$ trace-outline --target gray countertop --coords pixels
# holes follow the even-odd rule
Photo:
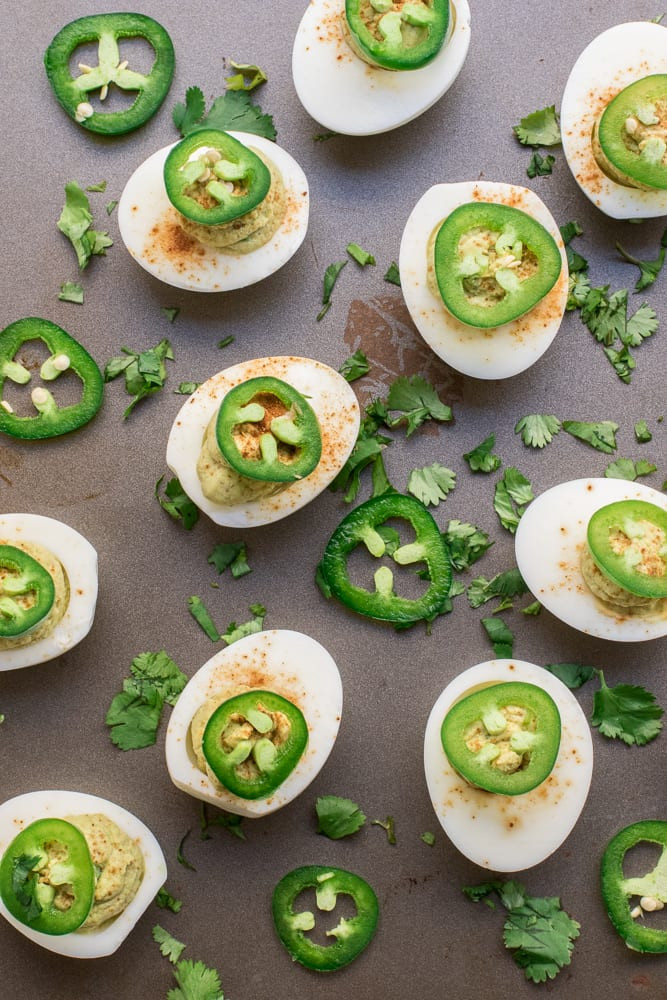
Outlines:
[[[600,31],[627,19],[650,19],[661,12],[648,2],[584,4],[568,0],[551,7],[527,1],[472,3],[472,42],[464,68],[451,90],[423,116],[386,135],[313,141],[321,127],[302,110],[291,80],[291,50],[305,0],[236,3],[136,4],[167,27],[176,49],[176,77],[163,107],[144,128],[117,139],[101,139],[76,128],[56,103],[42,69],[42,54],[59,27],[78,16],[115,9],[115,4],[28,0],[2,8],[4,137],[2,151],[1,327],[23,316],[44,316],[84,343],[101,366],[124,346],[144,350],[168,336],[174,353],[165,390],[122,419],[128,400],[120,380],[106,386],[103,409],[87,427],[68,437],[32,444],[0,439],[0,510],[42,513],[63,520],[87,537],[99,552],[99,597],[94,627],[85,641],[56,661],[0,675],[0,800],[36,789],[63,788],[100,794],[137,814],[157,836],[168,862],[167,888],[184,903],[178,916],[151,906],[115,956],[89,962],[52,956],[0,921],[1,995],[8,998],[164,998],[174,979],[150,932],[158,922],[188,947],[182,955],[218,968],[226,998],[453,996],[534,996],[502,942],[502,911],[469,903],[460,890],[489,876],[458,853],[437,824],[423,776],[423,736],[429,711],[445,685],[462,670],[493,655],[477,611],[459,596],[452,614],[402,633],[353,615],[322,596],[313,579],[325,542],[350,505],[330,490],[282,522],[241,532],[217,527],[203,515],[190,533],[163,513],[152,494],[165,466],[167,432],[184,398],[172,392],[182,380],[200,381],[244,359],[274,354],[304,354],[337,368],[359,347],[372,361],[370,377],[354,384],[363,403],[383,393],[396,375],[421,373],[454,409],[454,423],[397,434],[385,457],[390,480],[403,490],[411,468],[439,461],[457,472],[456,488],[433,513],[443,529],[450,518],[474,522],[496,542],[463,580],[493,575],[514,566],[513,540],[493,512],[494,476],[472,475],[462,456],[493,431],[504,466],[517,466],[537,494],[563,481],[602,473],[611,458],[562,433],[543,451],[525,448],[513,427],[524,414],[547,413],[578,420],[613,419],[619,426],[617,456],[648,459],[659,467],[645,482],[659,489],[667,476],[664,328],[639,348],[631,385],[622,384],[577,313],[567,313],[554,343],[532,368],[506,381],[479,381],[456,373],[432,354],[412,325],[399,289],[383,280],[413,205],[432,183],[483,178],[528,185],[543,198],[559,225],[576,218],[585,230],[576,247],[589,259],[592,284],[631,288],[637,273],[615,253],[615,240],[644,257],[656,257],[665,219],[634,226],[606,218],[580,193],[558,148],[552,177],[526,179],[530,152],[515,141],[511,126],[534,109],[558,103],[575,57]],[[339,737],[324,770],[298,800],[266,819],[244,821],[245,841],[220,828],[200,839],[198,802],[172,786],[164,761],[165,717],[155,747],[123,753],[109,742],[104,715],[137,653],[165,649],[189,677],[218,649],[189,617],[186,601],[192,593],[204,597],[219,624],[246,620],[251,603],[265,604],[267,627],[301,630],[319,640],[335,658],[343,678],[344,704]],[[106,202],[118,198],[129,175],[149,154],[177,138],[170,109],[196,83],[210,100],[222,92],[229,58],[263,66],[269,78],[255,98],[274,117],[279,142],[300,162],[310,182],[311,210],[308,237],[294,258],[278,273],[246,290],[207,295],[170,288],[141,270],[126,251]],[[637,956],[626,949],[606,918],[598,887],[600,853],[618,828],[642,818],[665,817],[664,734],[645,747],[630,747],[593,731],[595,769],[587,805],[568,840],[545,862],[516,876],[533,895],[557,896],[582,926],[570,966],[543,990],[560,997],[602,995],[664,997],[667,987],[665,958]],[[306,862],[336,865],[361,873],[377,890],[381,913],[376,939],[356,962],[336,974],[318,976],[291,962],[274,934],[270,910],[271,891],[282,874]],[[517,607],[503,615],[515,636],[515,656],[539,664],[573,660],[603,668],[608,682],[643,684],[666,706],[665,639],[629,644],[598,640],[568,627],[547,612],[525,617]],[[115,244],[79,277],[73,251],[56,227],[67,180],[84,186],[107,180],[106,192],[89,195],[97,228],[108,228]],[[353,837],[333,842],[316,834],[315,798],[328,793],[353,798],[371,820],[394,816],[397,844],[369,823]],[[375,253],[377,267],[344,269],[324,320],[317,322],[324,270],[353,240]],[[252,572],[238,580],[215,576],[206,559],[215,543],[245,539]],[[83,306],[58,301],[59,286],[80,279],[86,292]],[[644,296],[663,321],[667,311],[665,275]],[[645,418],[654,434],[651,444],[637,445],[632,427]],[[189,829],[185,852],[195,871],[178,864],[176,850]],[[589,715],[594,683],[576,693]],[[181,310],[172,325],[161,311],[164,306]],[[420,839],[426,830],[436,833],[432,848]]]

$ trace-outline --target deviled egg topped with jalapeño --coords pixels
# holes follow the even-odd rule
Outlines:
[[[646,20],[615,25],[596,37],[579,56],[568,78],[561,104],[561,130],[564,153],[575,180],[586,196],[607,215],[616,219],[643,219],[667,215],[667,27]]]
[[[414,119],[438,101],[452,85],[463,67],[470,41],[470,12],[467,0],[417,0],[405,3],[383,0],[311,0],[299,26],[293,47],[292,66],[295,90],[306,111],[326,128],[345,135],[370,135],[386,132]]]
[[[340,373],[313,359],[286,356],[250,360],[229,368],[203,383],[186,401],[176,417],[167,444],[167,463],[192,501],[219,525],[251,527],[276,521],[299,509],[325,489],[344,465],[356,441],[359,424],[359,407],[353,391]]]
[[[479,181],[435,185],[422,196],[407,220],[401,243],[399,261],[402,293],[411,316],[422,337],[442,360],[464,374],[485,380],[510,377],[528,368],[547,350],[559,329],[568,297],[568,271],[564,247],[556,222],[542,201],[529,189],[503,183]]]
[[[180,288],[206,292],[224,291],[244,287],[260,280],[275,272],[292,257],[305,238],[308,223],[309,195],[306,176],[291,155],[266,138],[252,134],[201,128],[172,146],[157,151],[140,166],[127,182],[118,206],[118,223],[125,246],[140,265],[159,279]]]

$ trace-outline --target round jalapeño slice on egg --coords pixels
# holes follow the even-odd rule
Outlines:
[[[530,791],[544,781],[553,769],[560,748],[561,725],[560,713],[552,697],[543,689],[530,683],[509,681],[491,685],[467,695],[451,707],[444,718],[441,729],[441,740],[444,751],[452,767],[470,784],[496,794],[519,795]]]
[[[300,709],[290,701],[271,691],[253,690],[233,697],[223,702],[211,715],[203,734],[202,749],[207,762],[219,781],[228,791],[245,799],[266,798],[285,781],[297,765],[308,744],[308,726]]]
[[[600,169],[613,180],[623,185],[643,189],[667,189],[667,74],[653,74],[636,81],[623,89],[608,104],[594,127],[592,141],[593,154]]]
[[[560,274],[562,263],[558,245],[544,226],[525,212],[507,205],[487,202],[470,202],[459,206],[444,219],[436,235],[434,247],[434,263],[436,283],[445,307],[456,318],[468,326],[483,329],[497,327],[513,321],[533,309],[547,294],[555,284]]]
[[[601,572],[622,588],[635,595],[654,599],[667,598],[667,511],[647,501],[639,500],[623,500],[603,506],[593,514],[588,524],[587,535],[588,546],[593,559]]]
[[[390,0],[345,0],[345,17],[352,47],[365,61],[384,69],[401,71],[421,68],[435,58],[445,42],[450,24],[450,0],[429,0],[425,2],[394,2]]]
[[[268,167],[254,151],[224,131],[203,129],[190,134],[170,150],[164,165],[164,180],[167,196],[178,212],[193,222],[207,226],[216,226],[231,222],[255,208],[267,197],[271,182],[271,175]]]
[[[55,600],[55,586],[51,574],[34,558],[26,552],[12,545],[2,544],[0,548],[0,638],[16,638],[36,627],[50,612]]]
[[[256,480],[291,483],[304,478],[314,470],[320,461],[322,450],[321,434],[317,416],[305,397],[288,383],[271,376],[259,376],[238,384],[226,394],[219,409],[216,425],[216,440],[224,459],[239,475]]]

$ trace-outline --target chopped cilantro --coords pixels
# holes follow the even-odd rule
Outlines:
[[[257,633],[262,631],[264,620],[266,613],[266,608],[259,604],[252,604],[249,609],[254,618],[238,626],[236,622],[231,622],[222,637],[228,645],[248,635]]]
[[[180,311],[180,307],[161,307],[161,312],[170,323],[173,323],[177,317]]]
[[[188,598],[187,605],[192,616],[209,638],[214,642],[219,641],[221,637],[219,632],[212,619],[210,613],[202,600],[195,595]]]
[[[209,817],[206,805],[202,800],[200,815],[200,834],[202,840],[210,839],[209,827],[216,826],[229,830],[234,836],[241,840],[246,840],[245,834],[242,828],[243,816],[233,813],[229,813],[222,809],[216,808],[214,814]]]
[[[494,495],[494,508],[503,527],[514,534],[527,504],[534,498],[530,482],[515,467],[508,467],[505,471],[501,480],[496,483]]]
[[[105,719],[106,724],[110,729],[110,740],[122,750],[142,748],[155,744],[164,702],[174,706],[188,679],[163,649],[156,653],[148,652],[140,654],[131,662],[131,676],[124,679],[122,692],[114,696]]]
[[[607,686],[602,670],[595,670],[601,686],[594,696],[591,724],[599,729],[601,734],[610,738],[618,738],[629,745],[644,745],[654,739],[662,728],[661,718],[664,710],[656,703],[655,696],[640,686],[621,684],[611,688]]]
[[[316,804],[316,811],[318,819],[317,832],[326,836],[331,839],[339,839],[357,832],[365,823],[366,817],[355,802],[349,799],[331,795],[318,797]]]
[[[378,434],[376,425],[372,422],[363,421],[361,425],[356,443],[347,461],[330,485],[331,491],[344,490],[344,498],[346,502],[351,502],[356,498],[360,485],[360,479],[362,471],[371,464],[375,474],[376,462],[382,462],[382,450],[392,442],[390,438]]]
[[[62,284],[58,295],[58,300],[79,304],[83,304],[84,300],[84,289],[80,284],[68,281]]]
[[[594,677],[596,672],[594,667],[575,663],[562,662],[553,664],[545,664],[544,668],[553,674],[569,688],[574,689],[578,688]]]
[[[330,307],[331,303],[331,294],[341,271],[348,262],[347,260],[342,260],[331,264],[326,268],[323,283],[322,308],[317,316],[317,322],[322,319]]]
[[[327,141],[332,138],[338,136],[340,133],[333,131],[327,131],[329,132],[320,133],[313,135],[313,141],[318,142],[322,142]]]
[[[159,889],[155,899],[155,904],[160,908],[169,910],[174,913],[179,913],[183,905],[182,901],[178,900],[171,895],[166,888],[163,887]]]
[[[231,130],[257,134],[273,141],[277,138],[272,116],[262,113],[258,105],[253,103],[248,93],[244,91],[229,91],[214,100],[207,114],[205,114],[205,99],[200,87],[193,86],[186,90],[185,104],[177,104],[173,110],[173,122],[183,137],[200,128],[209,128],[224,131]]]
[[[455,520],[450,520],[447,528],[443,535],[449,551],[452,565],[455,570],[461,571],[466,569],[480,558],[493,543],[487,534],[472,524]]]
[[[656,471],[658,466],[640,459],[636,461],[624,458],[619,458],[607,466],[604,472],[605,477],[633,481],[642,476],[646,476]]]
[[[217,347],[221,349],[226,347],[232,344],[235,339],[233,335],[229,335],[218,342]]]
[[[339,373],[349,382],[351,382],[366,375],[370,370],[370,365],[366,356],[362,350],[358,349],[344,361],[339,369]]]
[[[384,275],[384,279],[386,282],[394,284],[400,287],[401,286],[400,273],[397,263],[392,261]]]
[[[174,391],[175,394],[190,395],[195,392],[201,383],[193,381],[186,381],[180,383]]]
[[[513,132],[521,144],[535,147],[560,145],[561,141],[560,130],[558,118],[554,105],[536,111],[521,119],[518,125],[513,126]]]
[[[187,869],[193,871],[197,870],[193,864],[184,856],[184,848],[185,844],[192,830],[188,829],[182,838],[177,849],[177,862]]]
[[[118,200],[111,200],[106,204],[105,209],[108,216],[112,214],[118,204]]]
[[[388,815],[384,821],[377,819],[371,821],[370,825],[376,825],[381,827],[386,831],[387,837],[387,842],[391,845],[396,845],[397,841],[396,839],[394,818]]]
[[[412,470],[408,479],[407,490],[425,505],[438,506],[441,500],[445,499],[450,491],[454,488],[456,480],[456,473],[436,462],[429,466]]]
[[[503,939],[506,947],[513,950],[515,962],[522,968],[527,979],[535,983],[541,983],[554,978],[563,967],[570,964],[574,941],[579,935],[580,925],[561,908],[560,899],[556,897],[530,897],[520,883],[513,881],[504,882],[494,880],[478,886],[467,887],[462,891],[474,902],[485,901],[489,894],[495,892],[508,913],[504,926]]]
[[[107,182],[108,181],[104,180],[98,183],[86,186],[85,190],[92,193],[104,192],[107,186]]]
[[[620,335],[620,339],[625,346],[638,346],[655,332],[658,326],[657,317],[655,311],[644,302],[636,311],[632,316],[628,318],[625,329]]]
[[[420,835],[420,839],[428,846],[434,846],[436,838],[434,834],[430,831],[425,831]]]
[[[653,284],[657,276],[663,267],[667,250],[667,228],[663,231],[658,258],[648,261],[643,261],[628,253],[618,242],[614,245],[622,257],[628,262],[638,267],[640,273],[635,285],[635,291],[640,291]]]
[[[638,443],[647,443],[651,441],[653,436],[649,429],[646,421],[642,419],[635,423],[634,428],[635,437]]]
[[[165,498],[160,496],[159,491],[165,476],[162,476],[155,484],[154,495],[162,508],[174,519],[181,522],[185,530],[191,530],[197,522],[199,517],[199,511],[197,507],[184,491],[178,478],[174,477],[165,484]]]
[[[167,378],[166,360],[175,360],[170,340],[162,339],[156,346],[141,352],[137,352],[125,347],[120,348],[123,354],[110,359],[104,370],[104,381],[108,382],[123,374],[126,392],[134,398],[124,412],[123,416],[126,420],[134,408],[141,400],[160,391],[163,387]]]
[[[474,609],[497,597],[508,598],[521,595],[527,592],[528,588],[518,568],[514,568],[508,571],[498,574],[489,581],[482,576],[473,580],[468,587],[467,595],[470,606]]]
[[[627,384],[631,382],[631,376],[636,367],[636,362],[634,358],[627,347],[623,346],[622,348],[604,347],[603,352],[612,365],[620,380]]]
[[[483,618],[481,622],[493,646],[495,657],[499,659],[506,658],[511,658],[513,654],[513,649],[514,635],[503,620],[498,618]]]
[[[514,427],[515,433],[520,433],[524,444],[531,447],[542,448],[549,443],[562,427],[559,419],[553,415],[546,415],[532,414],[521,418]]]
[[[216,969],[206,967],[202,961],[181,960],[175,966],[173,972],[178,988],[170,990],[167,996],[167,1000],[224,1000],[219,974]]]
[[[153,940],[158,944],[162,955],[166,957],[173,963],[178,962],[182,953],[186,946],[185,944],[177,940],[164,929],[160,925],[156,925],[152,931]]]
[[[391,384],[386,404],[388,411],[399,411],[400,415],[392,418],[388,413],[385,419],[388,427],[394,428],[405,420],[407,427],[405,436],[409,436],[428,419],[444,422],[452,421],[452,409],[440,400],[434,387],[419,375],[408,376],[400,376]]]
[[[58,228],[70,241],[74,248],[80,269],[85,269],[93,255],[105,255],[107,247],[113,245],[113,241],[109,237],[107,232],[96,231],[91,228],[93,219],[88,198],[76,181],[70,181],[65,186],[65,204],[57,223]]]
[[[268,80],[267,74],[259,67],[253,64],[246,64],[238,63],[229,58],[229,63],[230,67],[238,72],[224,80],[228,91],[242,91],[249,92]]]
[[[346,246],[346,250],[348,253],[360,266],[364,267],[368,265],[375,265],[376,263],[375,257],[369,252],[363,249],[356,243],[352,242]]]
[[[542,606],[539,600],[532,601],[533,602],[521,609],[523,615],[534,616],[538,615],[541,611]]]
[[[221,575],[228,567],[235,579],[252,572],[247,562],[246,542],[233,542],[231,543],[220,543],[215,546],[209,555],[207,560]]]
[[[543,156],[539,152],[534,152],[531,157],[529,164],[526,170],[527,176],[532,179],[538,176],[547,176],[552,174],[552,169],[555,162],[555,157],[550,154]]]
[[[501,459],[497,456],[492,454],[492,450],[495,445],[495,434],[493,432],[472,450],[464,454],[463,458],[467,461],[471,471],[488,473],[497,470],[501,465]]]
[[[615,434],[618,429],[618,425],[612,421],[590,422],[584,422],[569,420],[562,421],[562,427],[566,432],[590,445],[600,451],[611,455],[616,448]]]

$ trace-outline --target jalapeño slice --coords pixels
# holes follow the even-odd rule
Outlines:
[[[62,819],[48,818],[33,822],[18,834],[7,848],[0,862],[0,895],[5,906],[16,919],[34,930],[51,935],[62,935],[77,930],[88,916],[94,900],[95,873],[88,845],[83,834],[76,826]]]
[[[252,800],[267,797],[286,780],[301,759],[308,743],[308,726],[300,709],[290,701],[271,691],[254,690],[233,697],[222,703],[212,714],[205,728],[202,741],[202,749],[207,762],[222,785],[229,791],[242,798]]]
[[[262,202],[269,192],[271,177],[269,168],[254,151],[224,131],[202,128],[190,134],[170,150],[164,165],[164,183],[169,200],[182,215],[198,224],[214,226],[230,222],[249,212]]]
[[[607,845],[601,862],[601,886],[603,899],[612,924],[630,949],[644,953],[667,953],[667,930],[659,926],[652,926],[645,921],[647,913],[664,908],[667,901],[667,822],[660,820],[647,820],[634,823],[619,831]],[[627,852],[643,843],[648,843],[661,847],[661,854],[654,869],[639,877],[626,877],[624,870],[624,862]],[[637,906],[631,905],[632,896]]]
[[[322,450],[321,432],[316,415],[306,398],[291,385],[275,377],[260,376],[245,381],[234,387],[225,395],[219,410],[216,423],[216,439],[224,459],[239,475],[256,480],[290,483],[302,479],[311,473],[320,461]]]
[[[555,240],[542,224],[525,212],[508,205],[486,202],[472,202],[458,206],[442,223],[435,238],[434,253],[435,279],[444,305],[451,314],[468,326],[483,329],[497,327],[510,322],[530,311],[547,295],[558,279],[562,265],[561,255]]]
[[[559,751],[561,730],[560,713],[551,696],[539,686],[524,682],[512,681],[495,684],[473,692],[454,704],[447,713],[441,727],[442,746],[451,765],[469,783],[489,792],[506,795],[524,794],[543,782],[553,769]]]
[[[643,78],[627,86],[609,102],[593,130],[592,149],[598,165],[611,179],[623,185],[643,189],[667,189],[667,74],[655,74]]]
[[[379,908],[376,894],[369,884],[358,875],[338,868],[315,865],[308,865],[296,869],[285,875],[275,887],[272,899],[273,920],[280,940],[293,959],[308,968],[318,971],[334,971],[347,965],[362,952],[374,936],[378,920]],[[327,914],[335,909],[338,895],[350,896],[357,911],[351,918],[342,917],[335,927],[327,930],[325,934],[333,940],[330,945],[320,945],[306,934],[316,926],[315,914],[308,910],[295,911],[294,906],[301,894],[307,889],[314,889],[317,909]]]
[[[444,44],[450,24],[450,0],[421,0],[404,2],[389,0],[345,0],[345,16],[352,46],[364,60],[383,69],[400,71],[418,69],[433,60]]]
[[[588,545],[592,558],[601,571],[617,585],[635,595],[654,599],[667,598],[667,511],[656,505],[644,500],[625,500],[608,504],[595,512],[588,523],[587,536]]]
[[[0,544],[0,638],[16,638],[36,627],[50,613],[55,597],[55,587],[53,579],[50,574],[39,562],[26,552],[12,545]]]

